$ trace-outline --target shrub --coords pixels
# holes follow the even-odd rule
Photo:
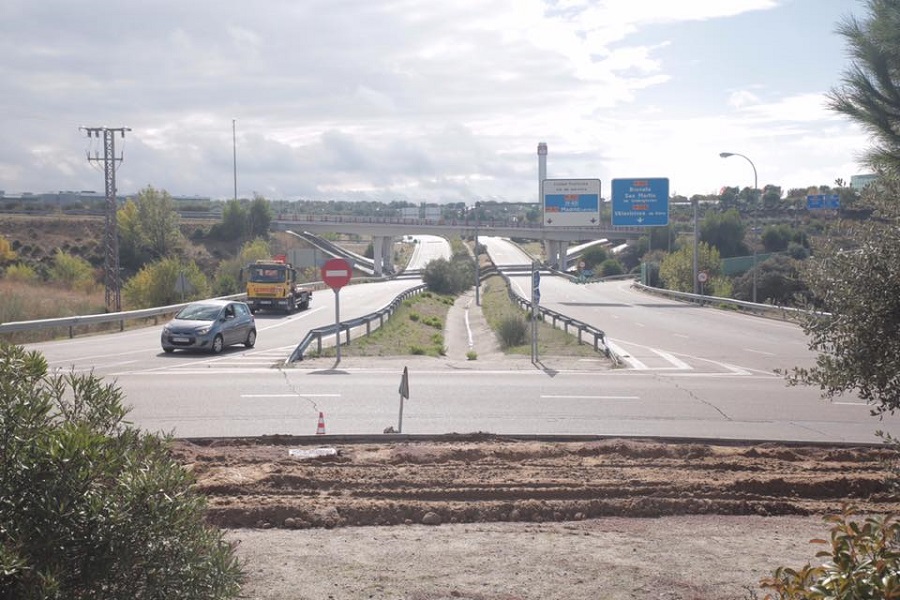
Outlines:
[[[6,269],[5,278],[10,281],[23,283],[36,282],[38,278],[37,272],[31,266],[21,263],[17,264],[11,265]]]
[[[457,257],[450,261],[442,258],[429,262],[422,274],[422,279],[427,285],[429,290],[439,294],[456,295],[468,289],[474,285],[474,264],[470,257]]]
[[[847,506],[841,514],[825,518],[832,524],[830,541],[819,539],[811,542],[826,545],[830,543],[830,551],[817,552],[817,557],[830,557],[822,566],[812,567],[808,564],[798,570],[780,566],[770,578],[763,579],[760,583],[760,588],[774,591],[765,596],[765,600],[846,600],[900,597],[900,523],[894,515],[867,517],[862,524],[850,519],[856,514],[855,508]]]
[[[473,350],[471,350],[466,353],[467,360],[473,361],[472,360],[477,360],[477,354],[478,353]]]
[[[410,313],[409,315],[409,319],[414,322],[418,322],[421,318],[419,314],[417,313]]]
[[[414,345],[410,347],[410,354],[413,355],[424,355],[427,353],[425,349],[420,346],[416,345]]]
[[[4,262],[14,260],[16,257],[16,253],[13,249],[9,241],[2,236],[0,236],[0,262]]]
[[[147,434],[126,424],[121,391],[90,374],[50,374],[44,356],[10,344],[0,344],[0,497],[0,597],[21,599],[166,598],[222,599],[237,597],[243,575],[231,546],[224,542],[221,532],[205,524],[205,499],[192,489],[192,476],[170,457],[169,440]]]
[[[183,263],[176,259],[167,258],[144,266],[137,274],[126,282],[123,288],[123,294],[132,308],[141,308],[162,306],[209,297],[210,293],[210,286],[205,276],[194,262]],[[183,274],[187,289],[183,291],[177,290],[179,279]]]
[[[55,254],[48,274],[51,281],[59,283],[69,289],[75,289],[87,292],[91,291],[95,284],[92,265],[86,260],[78,256],[74,256],[58,249]]]
[[[621,275],[625,272],[620,262],[615,259],[611,258],[603,261],[600,266],[601,277],[605,277]]]
[[[525,321],[519,317],[507,317],[501,321],[498,331],[502,347],[507,348],[524,344],[526,339],[527,325]]]

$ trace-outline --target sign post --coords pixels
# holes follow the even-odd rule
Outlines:
[[[538,306],[541,298],[540,287],[540,280],[541,276],[538,263],[534,262],[532,266],[532,312],[531,316],[532,324],[532,362],[535,363],[538,361]]]
[[[402,433],[403,405],[404,399],[409,399],[409,384],[408,367],[404,367],[399,390],[400,400],[400,404],[398,424],[398,429],[397,433]]]
[[[321,270],[322,279],[324,283],[334,290],[335,298],[336,347],[336,360],[338,364],[341,360],[340,315],[339,292],[342,287],[349,283],[352,275],[352,269],[350,265],[346,260],[339,258],[333,258],[325,262]]]

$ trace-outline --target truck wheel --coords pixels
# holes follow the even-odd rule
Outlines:
[[[308,299],[301,302],[300,307],[301,310],[307,310],[309,307],[309,301]]]

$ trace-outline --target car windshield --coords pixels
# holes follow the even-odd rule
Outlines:
[[[250,270],[250,279],[252,282],[269,283],[280,283],[285,281],[285,269],[276,267],[274,268],[269,267],[263,268],[257,267]]]
[[[212,321],[216,319],[221,310],[221,306],[211,305],[188,305],[176,314],[175,318],[183,320],[193,320]]]

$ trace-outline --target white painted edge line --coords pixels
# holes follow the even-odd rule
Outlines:
[[[241,394],[240,398],[295,398],[300,397],[305,398],[340,397],[342,394],[308,394],[290,393],[286,394],[282,393],[283,394]]]
[[[473,335],[472,333],[469,320],[469,305],[467,305],[465,309],[464,318],[467,334],[468,346],[471,351],[474,347]]]
[[[774,353],[768,352],[766,351],[756,350],[749,348],[742,348],[743,351],[766,356],[778,356]]]
[[[609,400],[639,400],[640,396],[602,396],[580,395],[541,395],[540,398],[545,399],[586,399]]]

